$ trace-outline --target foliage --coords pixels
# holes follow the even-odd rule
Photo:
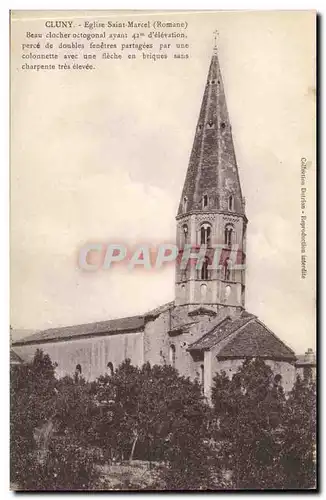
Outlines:
[[[293,489],[312,488],[316,487],[316,467],[315,463],[316,445],[316,384],[308,380],[303,380],[298,377],[287,401],[284,419],[284,444],[281,456],[281,461],[284,471],[284,487]]]
[[[169,489],[199,489],[209,481],[211,466],[211,456],[209,444],[208,425],[210,410],[203,398],[200,385],[178,375],[177,371],[170,366],[162,366],[146,364],[141,368],[131,365],[130,360],[126,360],[118,368],[112,376],[101,377],[93,387],[101,410],[101,418],[96,421],[94,433],[97,437],[96,443],[111,450],[111,456],[121,459],[129,458],[139,458],[150,461],[161,461],[165,463],[162,474]]]
[[[99,458],[96,450],[86,448],[81,446],[69,437],[60,436],[52,438],[44,461],[35,460],[35,456],[30,456],[28,473],[24,475],[21,479],[20,485],[24,490],[63,491],[92,490],[95,486],[99,476],[98,470],[93,466]]]
[[[280,437],[282,433],[282,416],[285,404],[285,396],[278,377],[274,377],[272,370],[260,359],[246,360],[230,381],[225,374],[216,374],[212,395],[215,413],[219,424],[216,438],[223,442],[222,457],[226,467],[232,471],[234,487],[238,489],[253,489],[278,488],[282,486],[283,479],[278,464],[278,458],[282,445]]]
[[[71,414],[76,406],[82,407],[82,403],[85,399],[84,392],[66,379],[58,382],[55,377],[55,366],[51,361],[49,356],[38,350],[32,362],[25,365],[17,365],[12,367],[11,376],[11,420],[10,424],[11,438],[11,481],[18,484],[19,489],[36,490],[47,490],[58,489],[62,490],[90,488],[96,477],[96,470],[94,466],[94,453],[80,446],[80,441],[77,437],[86,420],[78,427],[79,420],[76,412],[68,426],[67,415]],[[73,399],[77,393],[79,398]]]
[[[212,393],[212,407],[207,404],[199,384],[179,375],[171,366],[143,365],[140,369],[126,360],[110,375],[105,375],[90,383],[81,378],[66,377],[56,380],[55,367],[48,356],[38,351],[30,364],[13,366],[11,373],[11,478],[21,489],[54,491],[89,490],[100,487],[98,465],[108,463],[112,470],[119,461],[139,459],[149,464],[148,480],[144,481],[123,465],[125,471],[118,483],[102,480],[102,485],[113,484],[113,488],[128,489],[141,488],[177,490],[307,488],[315,487],[315,456],[316,418],[315,385],[309,381],[298,379],[286,400],[279,375],[275,376],[269,366],[259,359],[245,361],[231,380],[223,373],[215,375]]]
[[[28,458],[35,449],[35,443],[34,434],[35,430],[46,422],[52,417],[54,409],[55,391],[55,378],[54,374],[55,367],[52,363],[48,355],[45,355],[38,349],[31,363],[23,365],[15,365],[11,367],[10,402],[10,437],[11,479],[13,482],[20,481],[21,476],[28,473]]]
[[[87,444],[93,444],[91,439],[92,429],[99,412],[92,388],[92,384],[86,382],[83,378],[79,378],[77,383],[73,377],[66,376],[57,381],[57,391],[56,406],[54,415],[54,419],[56,423],[57,433],[61,434],[68,432],[82,443]]]
[[[232,473],[233,489],[264,489],[313,488],[315,483],[315,466],[314,461],[316,416],[315,401],[315,387],[313,383],[302,381],[299,377],[288,398],[285,398],[280,375],[274,376],[272,370],[260,359],[245,361],[231,380],[224,373],[215,375],[212,397],[215,414],[218,420],[218,427],[215,434],[218,441],[223,444],[221,448],[221,459]]]

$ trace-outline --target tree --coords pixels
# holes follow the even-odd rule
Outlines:
[[[19,489],[28,490],[51,490],[91,489],[98,476],[95,465],[98,455],[95,450],[86,448],[83,444],[83,437],[91,421],[89,410],[92,405],[88,390],[88,385],[84,383],[85,389],[81,388],[82,381],[78,386],[68,377],[58,382],[55,377],[55,367],[49,356],[38,350],[32,362],[28,364],[13,366],[11,373],[11,419],[10,423],[11,439],[11,481],[17,484]]]
[[[21,479],[20,486],[25,490],[42,491],[68,491],[89,490],[96,489],[97,482],[100,474],[95,464],[100,460],[98,452],[94,449],[81,446],[79,441],[72,436],[68,434],[64,436],[54,434],[49,443],[46,460],[42,462],[30,458],[26,463],[30,466],[27,472]]]
[[[29,462],[33,461],[33,455],[36,449],[35,430],[45,424],[53,416],[55,401],[55,367],[52,363],[48,355],[44,355],[42,351],[38,350],[37,351],[32,362],[28,364],[18,365],[11,366],[10,403],[10,438],[11,480],[14,482],[21,482],[24,475],[29,474]]]
[[[199,384],[178,375],[177,371],[170,366],[152,366],[147,362],[141,369],[130,364],[130,360],[125,360],[111,376],[100,377],[97,382],[97,399],[102,408],[102,421],[97,421],[98,438],[113,450],[113,456],[128,457],[131,461],[136,456],[150,461],[157,460],[165,463],[162,473],[168,489],[199,489],[206,486],[210,482],[211,468],[208,426],[208,418],[210,410],[203,398]]]
[[[286,406],[284,426],[284,446],[281,456],[281,462],[284,469],[285,487],[293,489],[307,489],[316,487],[316,465],[315,461],[316,447],[316,387],[314,382],[310,380],[303,380],[298,376],[295,383],[289,395]]]
[[[283,474],[278,459],[282,446],[282,423],[285,404],[285,398],[283,389],[280,383],[280,376],[274,377],[272,370],[260,359],[246,360],[230,381],[225,373],[215,375],[212,393],[212,399],[218,424],[216,439],[221,443],[220,450],[221,458],[224,462],[227,469],[232,471],[233,487],[237,489],[261,489],[282,487],[283,481]]]
[[[73,377],[66,376],[58,380],[56,387],[57,394],[54,418],[57,434],[65,434],[69,431],[70,434],[86,445],[94,445],[93,434],[93,428],[99,414],[99,409],[95,398],[92,384],[80,378],[76,381]]]

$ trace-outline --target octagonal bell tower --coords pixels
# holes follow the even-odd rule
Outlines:
[[[192,305],[196,304],[245,307],[245,268],[246,234],[247,219],[245,213],[245,202],[242,194],[231,129],[218,57],[218,52],[215,44],[208,74],[188,168],[177,215],[177,241],[180,257],[176,265],[175,296],[176,305]],[[181,255],[185,259],[190,251],[190,258],[201,252],[200,270],[194,259],[189,259],[186,269],[182,263]]]

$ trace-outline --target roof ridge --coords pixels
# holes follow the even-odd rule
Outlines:
[[[106,328],[109,330],[111,326],[111,332],[117,332],[120,330],[131,330],[135,327],[131,325],[126,325],[120,326],[119,323],[128,322],[135,320],[142,323],[144,327],[144,315],[135,315],[133,316],[128,316],[106,320],[92,322],[75,325],[69,325],[61,327],[54,327],[43,330],[40,330],[26,337],[19,339],[12,343],[12,346],[18,346],[30,343],[34,341],[39,343],[48,342],[52,340],[55,341],[73,338],[84,337],[88,335],[96,335],[105,332]],[[75,330],[80,330],[80,333],[75,333]],[[138,323],[137,328],[142,327]],[[66,334],[63,336],[59,336],[59,334]],[[83,332],[83,328],[87,330]]]
[[[193,342],[188,346],[188,349],[195,344],[200,341],[201,341],[214,332],[214,331],[217,327],[221,326],[221,324],[227,320],[229,320],[231,319],[229,315],[220,320],[219,322],[203,335]]]
[[[294,361],[296,357],[293,351],[280,339],[261,321],[257,317],[252,317],[233,333],[219,349],[217,356],[224,357],[239,357],[241,353],[243,357],[268,357],[268,359],[290,359]]]
[[[223,318],[213,327],[207,332],[207,335],[213,332],[216,328],[222,326],[220,325],[228,320],[231,320],[231,318],[229,315]]]
[[[292,349],[287,345],[271,330],[257,317],[256,321],[260,324],[277,340],[287,349],[296,357],[295,351]]]
[[[145,312],[143,315],[144,319],[150,319],[154,318],[167,310],[169,310],[173,307],[174,307],[175,302],[174,300],[163,304],[163,305],[157,307]]]
[[[124,319],[141,318],[145,315],[143,314],[135,314],[137,315],[126,316],[122,316],[105,320],[94,321],[90,322],[77,324],[73,324],[62,326],[48,328],[43,330],[41,329],[34,333],[43,333],[48,332],[52,330],[62,329],[69,328],[74,328],[91,325],[109,323],[107,322],[114,321],[118,321]]]

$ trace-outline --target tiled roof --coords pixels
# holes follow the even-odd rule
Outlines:
[[[190,350],[208,350],[219,343],[248,322],[251,321],[254,316],[252,315],[244,315],[239,318],[233,320],[229,317],[225,318],[219,323],[211,330],[198,340],[192,344],[187,348]]]
[[[13,345],[21,345],[39,343],[54,341],[66,340],[79,337],[90,336],[103,335],[123,332],[128,331],[142,330],[144,327],[144,316],[134,316],[128,317],[86,324],[69,326],[65,327],[53,328],[38,332],[32,335],[14,342]]]
[[[235,337],[228,343],[224,346],[218,354],[219,357],[255,357],[257,356],[275,359],[288,359],[295,360],[296,357],[293,351],[288,347],[262,323],[257,319],[252,320],[245,327],[241,329]]]
[[[178,217],[183,216],[183,214],[198,210],[202,211],[202,200],[204,195],[208,194],[210,198],[210,207],[228,211],[227,200],[230,194],[225,188],[225,179],[231,180],[232,190],[234,194],[234,212],[244,215],[244,209],[239,176],[232,136],[232,131],[227,108],[224,86],[217,54],[213,53],[203,97],[185,181],[178,211]],[[215,194],[219,193],[219,200]]]
[[[213,347],[217,347],[223,341],[221,348],[216,355],[221,358],[226,357],[238,358],[251,357],[265,357],[273,359],[290,359],[294,361],[296,358],[294,352],[288,347],[255,316],[247,312],[243,312],[239,318],[235,319],[228,317],[223,320],[211,330],[195,342],[188,347],[188,350],[197,350],[202,351],[209,350]]]
[[[87,336],[100,336],[118,333],[128,331],[143,330],[145,323],[145,319],[149,319],[157,316],[174,305],[174,302],[169,302],[148,312],[144,315],[126,317],[104,321],[85,324],[54,328],[49,329],[37,332],[31,335],[13,342],[13,344],[18,346],[22,345],[39,343],[72,339]]]
[[[144,315],[145,319],[151,319],[156,317],[167,310],[171,309],[174,305],[174,301],[173,301],[166,303],[154,309],[149,311]]]

